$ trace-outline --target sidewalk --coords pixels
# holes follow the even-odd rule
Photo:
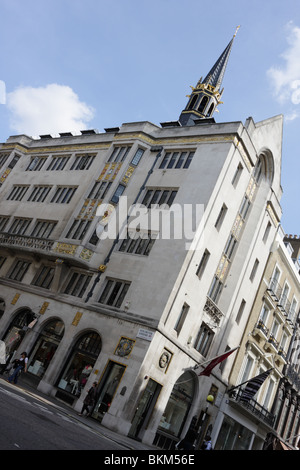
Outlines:
[[[71,418],[83,423],[92,429],[100,435],[113,441],[123,446],[125,450],[144,450],[148,451],[151,450],[156,451],[160,449],[135,440],[111,430],[107,428],[93,418],[88,418],[84,416],[79,416],[75,410],[62,401],[54,397],[46,395],[37,390],[20,377],[17,385],[10,385],[17,390],[43,401],[44,403],[59,409],[60,412],[63,412]],[[3,382],[7,385],[9,385],[7,381],[7,376],[0,375],[0,383]]]

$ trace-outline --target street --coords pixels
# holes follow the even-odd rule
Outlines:
[[[71,414],[59,407],[39,398],[26,393],[14,385],[11,385],[2,380],[0,382],[0,417],[1,421],[0,444],[0,450],[116,450],[114,451],[127,449],[122,445],[117,443],[101,434],[97,429],[93,429],[81,420],[76,419],[75,413]]]

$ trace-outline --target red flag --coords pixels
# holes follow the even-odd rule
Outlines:
[[[225,353],[212,359],[203,371],[199,374],[197,375],[202,376],[210,376],[211,373],[213,368],[218,364],[224,360],[231,354],[236,350],[239,348],[237,347],[233,349],[228,351]]]

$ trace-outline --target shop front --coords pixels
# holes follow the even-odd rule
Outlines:
[[[194,398],[196,387],[196,381],[194,373],[187,371],[179,377],[174,386],[160,422],[153,444],[161,448],[168,449],[172,449],[179,440],[185,423],[187,418]]]
[[[101,351],[102,344],[100,335],[94,331],[90,331],[83,334],[79,337],[73,346],[63,368],[56,385],[58,389],[56,396],[70,404],[73,404],[76,398],[79,398],[87,382],[96,361]]]
[[[28,372],[33,375],[41,379],[44,375],[55,353],[64,334],[64,323],[58,319],[54,319],[47,322],[37,340],[30,355],[28,368]]]

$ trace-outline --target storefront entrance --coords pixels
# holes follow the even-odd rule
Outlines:
[[[30,353],[28,372],[40,378],[43,377],[48,367],[63,336],[64,332],[64,323],[59,320],[53,320],[48,322],[42,331],[35,345],[31,354]]]
[[[174,386],[160,422],[153,444],[161,448],[170,449],[178,442],[180,436],[191,406],[195,392],[195,374],[190,372],[186,372],[180,376]]]
[[[126,368],[124,365],[109,361],[99,385],[98,389],[97,398],[96,404],[93,411],[92,416],[98,420],[102,421],[103,417],[110,407],[118,387],[123,375]]]
[[[136,439],[140,439],[141,432],[147,427],[149,421],[154,407],[162,387],[160,384],[151,379],[150,378],[139,402],[134,417],[128,436]]]
[[[16,351],[20,345],[24,337],[27,330],[35,319],[34,313],[30,309],[26,308],[19,311],[10,324],[3,338],[2,338],[5,343],[6,347],[7,354],[9,354],[11,359],[13,355],[14,351]]]

